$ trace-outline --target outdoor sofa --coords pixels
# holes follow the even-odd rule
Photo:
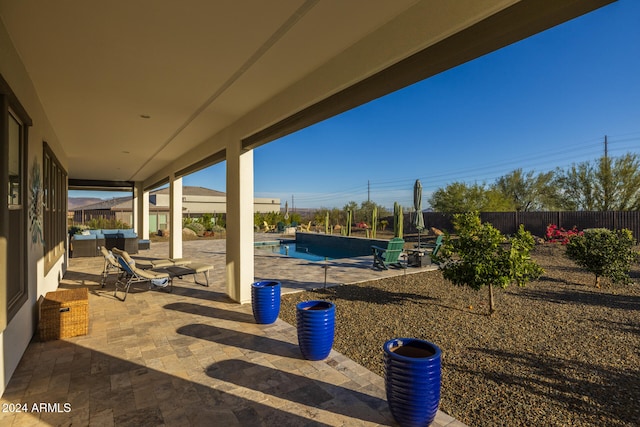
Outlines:
[[[73,257],[93,257],[101,255],[100,249],[103,245],[108,251],[115,247],[133,254],[138,253],[139,247],[139,240],[137,235],[133,229],[93,229],[84,231],[80,234],[73,235],[71,239],[71,245]]]

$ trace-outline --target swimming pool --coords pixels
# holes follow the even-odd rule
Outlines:
[[[301,259],[312,261],[323,261],[326,259],[333,259],[333,257],[316,254],[310,251],[308,247],[302,247],[298,248],[295,241],[277,241],[275,242],[255,242],[255,248],[261,250],[268,250],[272,252],[291,257]]]

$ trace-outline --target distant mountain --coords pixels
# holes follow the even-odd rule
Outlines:
[[[83,197],[70,197],[68,200],[68,209],[70,210],[82,207],[83,206],[94,204],[102,201],[103,199],[99,198]]]

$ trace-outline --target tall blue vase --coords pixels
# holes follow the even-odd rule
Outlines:
[[[332,348],[334,338],[335,320],[335,304],[327,301],[306,301],[296,304],[296,310],[297,328],[299,347],[304,358],[308,360],[323,360],[328,356]]]
[[[410,338],[398,338],[387,341],[383,346],[385,369],[385,381],[387,400],[391,413],[398,424],[403,427],[425,427],[432,423],[435,417],[439,406],[441,382],[441,351],[435,344],[422,340]]]
[[[278,317],[280,309],[281,293],[281,286],[280,282],[274,281],[260,281],[252,284],[252,308],[255,321],[259,324],[270,324],[275,322]]]

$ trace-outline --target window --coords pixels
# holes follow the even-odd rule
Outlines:
[[[0,278],[0,308],[7,314],[0,316],[2,328],[6,325],[4,321],[10,321],[28,299],[28,292],[26,268],[28,255],[27,250],[27,206],[28,196],[27,185],[28,181],[26,177],[28,152],[27,153],[28,129],[32,123],[30,117],[22,106],[4,78],[0,75],[0,196],[0,238],[6,239],[6,249],[1,253],[0,261],[6,265],[6,275]]]
[[[8,173],[8,198],[7,203],[9,224],[8,235],[8,245],[11,249],[7,255],[7,283],[6,287],[7,295],[7,318],[11,319],[27,299],[28,293],[25,277],[25,258],[26,254],[25,227],[26,221],[25,217],[24,170],[24,164],[26,144],[26,128],[16,113],[10,108],[4,113],[8,115],[7,125],[8,135],[6,142],[8,150],[6,169]]]
[[[9,110],[8,121],[8,130],[9,134],[8,143],[9,147],[8,160],[8,168],[9,174],[8,187],[8,205],[10,209],[20,209],[22,204],[21,194],[22,192],[22,165],[23,161],[22,150],[23,145],[22,130],[22,124],[11,110]]]
[[[60,257],[64,254],[66,241],[67,192],[67,174],[51,150],[46,142],[43,145],[43,196],[44,206],[43,211],[44,249],[45,271],[46,273]]]

